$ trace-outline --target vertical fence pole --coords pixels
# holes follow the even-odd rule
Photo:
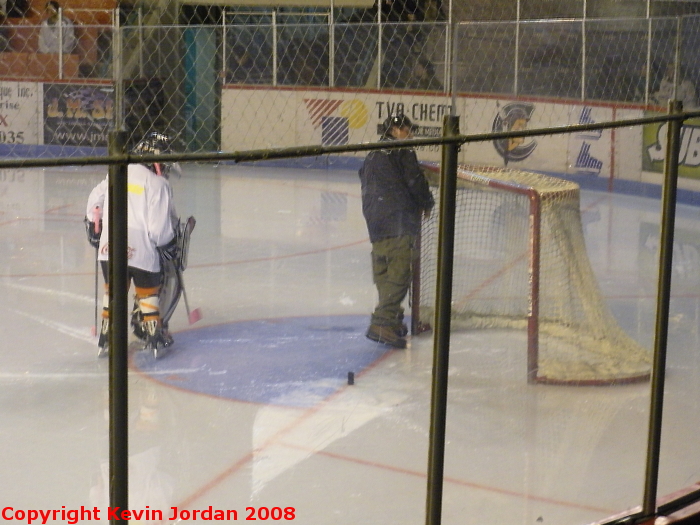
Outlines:
[[[679,155],[681,143],[682,120],[674,119],[668,125],[663,191],[659,256],[659,276],[658,281],[654,349],[651,382],[651,394],[644,497],[642,510],[643,516],[653,516],[656,512],[656,507],[660,446],[667,347],[669,310],[672,270],[672,262]],[[682,112],[682,103],[672,99],[669,103],[669,113],[676,114]]]
[[[275,7],[271,12],[272,32],[272,51],[273,55],[272,59],[272,68],[273,70],[272,85],[277,87],[278,81],[278,37],[277,16],[277,12]]]
[[[58,78],[63,80],[64,76],[64,67],[63,44],[64,35],[63,28],[63,10],[60,6],[58,9]]]
[[[447,88],[451,86],[453,97],[456,90],[456,82],[454,82],[454,78],[456,71],[456,65],[457,55],[454,51],[453,39],[456,39],[456,24],[453,18],[453,0],[449,0],[447,20],[445,30],[444,68],[443,66],[445,83],[444,81],[444,87]]]
[[[515,26],[514,71],[513,89],[513,93],[516,97],[519,93],[519,53],[520,45],[519,47],[520,37],[520,29],[521,21],[520,23],[521,13],[521,4],[520,0],[517,0],[516,9],[517,9],[516,16]]]
[[[138,50],[139,78],[144,78],[145,74],[144,63],[144,29],[143,8],[139,7],[137,11],[137,18]],[[117,10],[116,17],[120,16]]]
[[[651,5],[651,0],[647,0],[646,5],[647,33],[646,67],[646,74],[644,92],[644,102],[647,106],[650,102],[649,97],[650,93],[649,93],[651,84],[652,66],[652,39],[653,35],[652,30]]]
[[[127,362],[128,338],[127,298],[128,294],[127,267],[127,249],[128,245],[127,222],[127,163],[110,165],[108,182],[109,186],[109,294],[110,300],[109,337],[109,408],[110,468],[110,504],[112,508],[128,509],[128,366]],[[111,131],[109,137],[109,156],[125,155],[126,148],[126,131]],[[115,522],[120,520],[110,519]]]
[[[123,55],[123,38],[118,11],[117,11],[115,18],[113,28],[113,45],[112,68],[114,87],[114,106],[115,130],[122,130],[124,125],[124,83],[122,67],[123,67],[122,59]],[[140,42],[141,47],[144,42]]]
[[[382,85],[381,79],[382,73],[382,67],[383,45],[382,38],[383,40],[383,24],[381,4],[379,4],[379,8],[377,10],[378,45],[377,46],[377,89],[381,89]]]
[[[458,153],[459,144],[443,144],[442,151],[438,245],[436,306],[434,328],[434,341],[428,469],[426,508],[426,525],[437,525],[441,524],[446,424],[448,373],[451,315],[456,192]],[[443,137],[451,137],[459,135],[459,117],[447,115],[444,119]]]
[[[677,17],[676,22],[676,36],[674,54],[674,64],[673,87],[673,91],[672,100],[677,100],[678,86],[681,80],[681,66],[682,56],[681,52],[682,48],[682,17]]]
[[[221,67],[222,73],[221,75],[222,83],[226,83],[228,75],[228,67],[227,63],[228,59],[227,50],[227,43],[226,10],[224,9],[222,13],[222,34],[221,38],[222,52],[222,59]]]
[[[451,83],[444,85],[449,87],[449,91],[451,100],[450,115],[454,116],[456,111],[458,86],[458,82],[457,63],[458,55],[457,24],[453,24],[448,33],[448,39],[450,46],[450,50],[448,58],[450,67],[450,75],[445,79]]]
[[[646,62],[646,73],[644,91],[644,102],[647,106],[650,102],[650,92],[652,69],[652,40],[653,36],[652,27],[652,20],[650,17],[650,8],[647,4],[647,39]]]
[[[329,87],[335,87],[335,17],[334,0],[331,0],[329,19],[329,45],[328,43],[329,51],[328,62],[329,74]]]
[[[583,102],[586,98],[586,85],[587,77],[586,73],[587,61],[587,52],[586,48],[587,44],[587,1],[585,0],[583,2],[582,31],[582,49],[581,84],[580,95]]]

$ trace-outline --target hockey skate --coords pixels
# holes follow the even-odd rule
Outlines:
[[[174,339],[170,333],[166,325],[162,324],[161,332],[164,340],[164,348],[168,348],[174,344]]]
[[[142,323],[143,328],[146,335],[144,350],[145,351],[152,354],[155,360],[161,358],[167,353],[169,348],[173,343],[173,339],[168,332],[163,330],[159,322],[155,320],[150,320]]]
[[[103,318],[100,332],[98,342],[98,350],[97,357],[102,358],[107,357],[109,353],[109,319]]]
[[[143,319],[142,314],[139,307],[136,297],[134,300],[134,304],[131,315],[131,319],[130,323],[131,325],[133,334],[141,341],[145,341],[147,336],[143,326]]]

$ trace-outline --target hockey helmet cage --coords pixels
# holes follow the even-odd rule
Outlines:
[[[147,134],[133,149],[133,154],[144,155],[152,155],[167,154],[172,152],[171,147],[171,140],[169,136],[160,132],[152,131]],[[162,163],[157,162],[144,165],[158,175],[168,178],[171,167],[171,163]]]

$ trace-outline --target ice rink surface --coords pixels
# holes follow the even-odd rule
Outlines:
[[[129,389],[130,417],[130,507],[154,513],[140,523],[157,523],[157,508],[168,522],[175,506],[181,521],[209,522],[192,518],[194,509],[235,510],[240,522],[254,512],[259,521],[289,521],[304,525],[349,524],[416,525],[424,523],[432,358],[431,333],[411,338],[406,351],[393,350],[366,340],[364,333],[375,301],[366,228],[361,212],[359,182],[355,171],[213,166],[184,166],[184,177],[172,180],[179,214],[197,217],[185,280],[190,307],[202,309],[203,319],[189,326],[182,301],[170,324],[176,340],[173,352],[157,363],[137,351],[132,353]],[[108,503],[108,361],[96,358],[96,342],[91,334],[95,312],[95,253],[86,240],[82,220],[89,190],[107,173],[99,168],[8,171],[0,176],[0,451],[0,508],[63,510],[98,507],[104,520]],[[649,383],[600,387],[527,385],[524,332],[480,330],[452,333],[443,517],[448,525],[584,524],[642,504],[649,405]],[[700,480],[697,432],[700,422],[700,257],[700,208],[678,205],[659,495],[671,493]],[[580,199],[589,257],[609,306],[626,332],[647,348],[652,347],[656,296],[659,200],[584,190]],[[347,376],[352,370],[356,383],[348,385]]]

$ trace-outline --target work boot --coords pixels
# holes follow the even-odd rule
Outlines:
[[[406,323],[404,323],[404,314],[400,313],[397,317],[395,321],[394,326],[395,330],[400,337],[405,337],[410,332]]]
[[[404,337],[409,334],[408,333],[409,331],[407,326],[404,322],[394,327],[394,331],[396,332],[399,337]]]
[[[366,334],[366,337],[371,340],[384,344],[400,349],[406,348],[406,340],[397,333],[396,329],[392,327],[374,324],[371,324]]]

